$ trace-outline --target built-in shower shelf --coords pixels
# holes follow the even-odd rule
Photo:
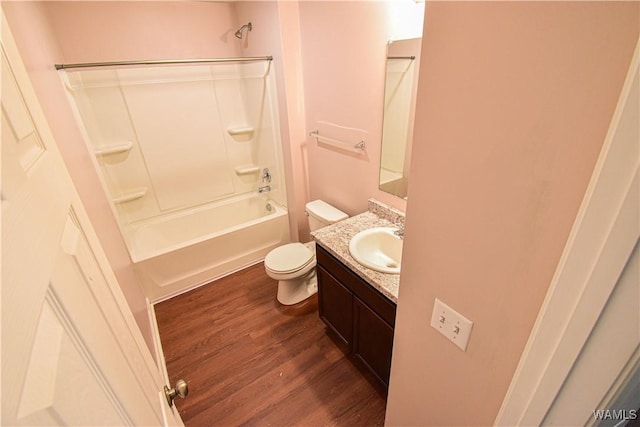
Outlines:
[[[145,196],[147,192],[147,187],[142,187],[140,188],[123,193],[116,197],[112,198],[113,203],[120,204],[130,202],[141,198]]]
[[[251,165],[252,166],[248,166],[236,167],[235,170],[236,175],[248,175],[261,172],[260,171],[260,167]]]
[[[129,141],[122,142],[111,144],[99,147],[94,150],[95,156],[105,156],[123,153],[130,151],[133,146],[133,142]]]
[[[227,131],[231,136],[236,137],[242,137],[251,138],[254,132],[254,128],[249,126],[245,127],[240,127],[228,128]]]

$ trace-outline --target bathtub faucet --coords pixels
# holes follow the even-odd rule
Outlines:
[[[271,186],[269,185],[264,186],[258,187],[258,193],[268,192],[271,191]]]
[[[262,174],[262,182],[265,183],[270,183],[272,179],[271,174],[268,168],[264,168]]]

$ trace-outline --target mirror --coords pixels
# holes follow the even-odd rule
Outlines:
[[[411,147],[413,131],[418,76],[420,59],[421,37],[412,39],[389,41],[387,48],[387,53],[382,138],[382,143],[379,180],[379,189],[405,199],[407,195]]]

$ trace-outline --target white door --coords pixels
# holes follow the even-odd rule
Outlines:
[[[180,423],[178,415],[170,410],[164,396],[162,377],[142,339],[75,190],[36,98],[3,14],[2,13],[1,69],[1,102],[2,106],[1,141],[1,225],[2,229],[1,264],[1,343],[2,425],[160,425]]]

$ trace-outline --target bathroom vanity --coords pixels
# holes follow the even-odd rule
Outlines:
[[[391,226],[405,220],[401,213],[389,208],[374,200],[369,200],[369,211],[312,233],[316,241],[319,316],[327,326],[328,332],[333,335],[340,346],[349,354],[374,374],[384,386],[388,387],[391,362],[399,278],[398,274],[386,274],[366,268],[355,261],[349,254],[348,244],[352,237],[362,230],[382,226]]]
[[[317,267],[319,315],[331,331],[335,333],[345,346],[348,353],[361,361],[387,388],[389,379],[396,309],[396,305],[373,288],[319,245],[316,253],[318,263]]]

